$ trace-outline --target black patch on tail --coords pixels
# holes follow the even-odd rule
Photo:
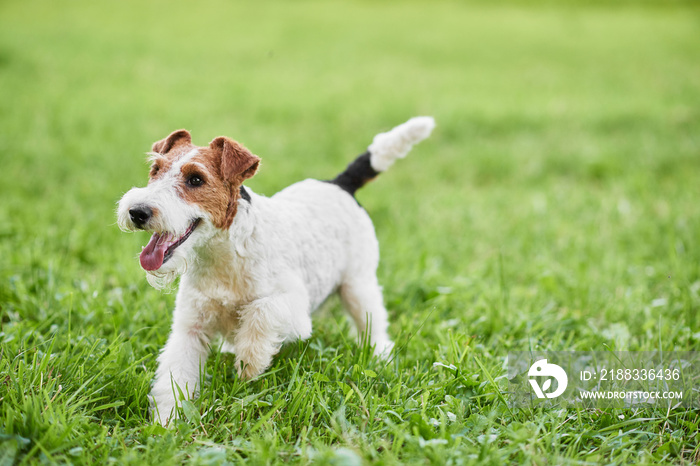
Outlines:
[[[345,171],[341,173],[334,179],[329,182],[338,186],[345,191],[354,196],[356,191],[378,175],[379,173],[372,168],[370,161],[370,153],[366,152],[348,165]]]

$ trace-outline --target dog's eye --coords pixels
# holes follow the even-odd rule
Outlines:
[[[192,175],[187,178],[187,184],[194,187],[200,186],[205,183],[204,182],[202,178],[198,175]]]
[[[150,176],[152,177],[156,175],[159,171],[160,170],[160,166],[158,165],[153,165],[151,168],[150,172]]]

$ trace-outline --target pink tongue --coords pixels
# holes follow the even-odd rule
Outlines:
[[[151,238],[147,246],[142,251],[140,255],[140,264],[144,270],[151,271],[159,269],[163,263],[165,252],[169,245],[169,241],[161,241],[162,237],[161,233],[154,233]]]

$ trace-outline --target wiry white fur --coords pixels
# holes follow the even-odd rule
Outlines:
[[[370,155],[370,163],[373,169],[379,172],[385,171],[399,158],[404,158],[411,149],[413,145],[428,137],[436,125],[433,117],[423,116],[413,118],[385,133],[376,134],[372,143],[368,148]]]
[[[200,225],[161,268],[168,277],[182,273],[169,340],[158,359],[159,363],[151,395],[156,416],[164,425],[176,412],[178,387],[187,398],[197,395],[201,373],[214,338],[219,334],[223,339],[223,349],[236,353],[236,366],[240,376],[247,379],[260,375],[269,365],[283,343],[310,337],[312,328],[311,315],[333,292],[338,292],[361,334],[369,328],[369,339],[378,355],[387,357],[394,346],[387,333],[388,320],[376,274],[379,257],[378,243],[370,217],[349,194],[335,184],[314,180],[306,180],[290,186],[270,198],[257,195],[247,188],[252,201],[240,199],[237,213],[230,228],[224,231],[214,227],[206,212],[195,205],[188,204],[176,195],[174,180],[179,170],[174,164],[167,176],[142,188],[133,188],[119,203],[119,225],[125,229],[134,229],[127,211],[132,205],[146,203],[157,208],[160,216],[157,226],[165,231],[183,232],[193,217],[202,217]],[[426,136],[432,127],[432,118],[410,120],[393,138],[416,142]]]
[[[117,214],[119,227],[125,231],[137,231],[136,227],[130,219],[129,211],[133,206],[146,205],[160,213],[153,217],[149,224],[149,230],[160,232],[169,232],[176,236],[180,236],[184,234],[194,218],[202,218],[206,213],[196,205],[187,203],[180,197],[176,187],[177,178],[183,165],[189,161],[198,153],[195,149],[182,156],[173,163],[167,174],[143,188],[133,188],[125,194],[119,202]],[[147,272],[147,280],[154,288],[165,289],[187,270],[188,264],[188,257],[185,249],[177,248],[171,258],[159,270]],[[213,224],[201,225],[196,229],[214,230]],[[193,241],[193,237],[189,237],[187,242]]]

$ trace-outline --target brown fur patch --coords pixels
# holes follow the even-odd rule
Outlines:
[[[179,190],[182,197],[189,203],[196,203],[209,213],[215,227],[222,229],[229,229],[237,210],[238,200],[240,196],[240,187],[244,180],[254,175],[259,165],[260,159],[236,142],[228,138],[217,138],[207,147],[197,147],[198,153],[187,163],[181,168]],[[169,157],[165,160],[156,159],[154,164],[160,163],[164,165],[158,172],[169,169],[174,160]],[[193,175],[199,176],[204,183],[199,186],[191,186],[187,181]],[[186,146],[183,150],[190,150],[195,147]]]
[[[175,146],[183,144],[191,145],[191,134],[185,129],[173,131],[167,138],[156,142],[152,146],[152,151],[159,154],[166,154],[172,150]]]
[[[190,133],[185,129],[172,132],[168,137],[153,144],[152,164],[149,176],[149,184],[170,171],[174,162],[194,148],[199,152],[181,168],[178,190],[183,199],[190,203],[196,203],[209,213],[214,225],[221,229],[228,229],[236,215],[241,183],[256,173],[259,166],[260,159],[239,143],[227,137],[218,137],[211,141],[209,147],[192,146]],[[186,181],[193,175],[199,175],[204,182],[199,186],[192,186]]]
[[[227,211],[231,202],[236,203],[237,199],[232,193],[230,188],[221,176],[219,168],[220,162],[218,155],[207,148],[200,148],[198,154],[192,158],[191,162],[184,165],[181,170],[181,180],[179,186],[179,190],[185,202],[198,204],[203,209],[209,213],[215,227],[226,230],[230,225],[230,221],[227,225]],[[187,184],[187,179],[194,175],[200,176],[204,182],[201,186],[191,186]],[[199,164],[205,166],[203,170]]]
[[[218,137],[211,141],[210,148],[217,151],[221,151],[221,168],[223,177],[230,180],[238,179],[241,182],[255,174],[259,166],[260,158],[254,155],[246,148],[238,142],[226,137]]]
[[[179,158],[196,147],[192,145],[178,145],[177,149],[170,150],[166,155],[157,154],[151,157],[152,163],[149,175],[149,183],[160,178],[170,171],[172,166]]]
[[[224,228],[229,228],[237,211],[238,199],[240,196],[240,185],[247,179],[255,175],[259,167],[260,158],[253,154],[246,148],[238,142],[226,137],[218,137],[210,142],[210,147],[217,155],[220,160],[220,172],[222,177],[228,185],[230,192],[230,200],[224,220]]]
[[[173,159],[161,156],[157,156],[152,159],[152,163],[149,174],[149,183],[154,180],[161,176],[169,170]]]
[[[149,174],[149,183],[160,178],[161,176],[169,171],[173,163],[180,157],[191,150],[197,148],[191,142],[191,134],[185,129],[172,132],[168,137],[152,144],[152,151],[149,155],[152,162],[151,168]]]

